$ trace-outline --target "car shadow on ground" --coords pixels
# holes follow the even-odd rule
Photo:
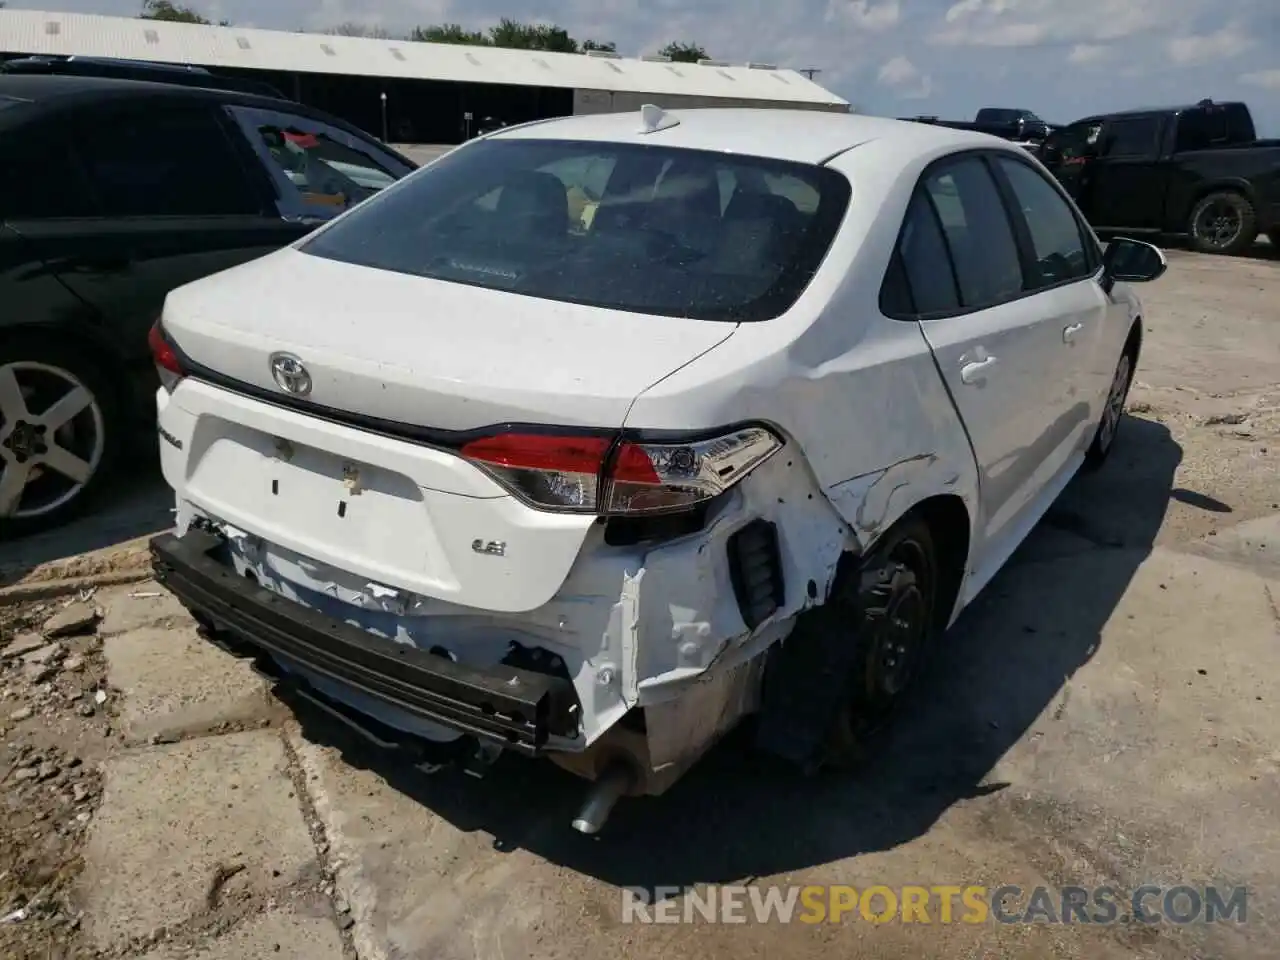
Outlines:
[[[1170,499],[1182,450],[1162,424],[1127,416],[1113,458],[1101,472],[1079,476],[1008,565],[949,633],[933,669],[924,677],[911,706],[866,770],[854,776],[806,779],[753,758],[744,747],[745,733],[728,738],[662,797],[623,800],[601,835],[590,839],[574,833],[569,824],[585,794],[585,784],[547,763],[503,759],[480,782],[452,773],[427,777],[379,752],[289,698],[310,740],[339,747],[346,762],[369,770],[464,831],[489,831],[498,850],[525,849],[554,863],[618,886],[679,887],[772,875],[895,847],[923,835],[953,804],[1002,789],[1002,784],[986,780],[996,763],[1054,701],[1066,681],[1095,655],[1103,628],[1153,544]],[[1061,578],[1061,602],[1017,604],[1018,584],[1041,576]],[[1068,577],[1061,574],[1063,558],[1077,558]]]
[[[162,479],[158,464],[143,460],[132,469],[124,471],[99,497],[86,514],[57,529],[0,542],[0,588],[19,582],[36,567],[163,531],[172,526],[173,495]]]

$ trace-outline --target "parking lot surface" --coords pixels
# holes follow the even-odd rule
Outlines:
[[[1143,291],[1147,309],[1144,355],[1114,458],[1101,473],[1077,479],[1004,571],[950,633],[914,707],[868,768],[855,776],[807,781],[757,766],[732,738],[662,799],[624,801],[601,837],[583,838],[569,828],[584,786],[549,766],[505,759],[483,780],[418,773],[348,737],[299,705],[280,704],[250,669],[200,640],[185,613],[154,583],[106,587],[76,603],[10,610],[8,643],[21,634],[27,644],[0,664],[0,923],[0,956],[78,956],[333,959],[631,957],[1109,958],[1253,958],[1273,953],[1280,894],[1280,437],[1280,256],[1263,246],[1256,258],[1224,259],[1171,252],[1169,274]],[[868,922],[854,914],[841,923],[624,923],[622,887],[701,889],[718,884],[780,885],[1097,887],[1249,886],[1245,923],[1113,924]],[[53,555],[107,527],[122,537],[163,525],[164,492],[139,480],[127,508],[40,547]],[[51,614],[85,619],[60,638],[30,637]],[[4,546],[0,565],[16,563],[16,546]]]

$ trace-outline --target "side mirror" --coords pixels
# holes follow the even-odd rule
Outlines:
[[[1167,271],[1167,260],[1163,252],[1151,243],[1127,238],[1115,238],[1108,244],[1103,261],[1104,278],[1108,281],[1108,287],[1116,281],[1135,283],[1155,281]]]

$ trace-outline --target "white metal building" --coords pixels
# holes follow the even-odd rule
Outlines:
[[[423,142],[452,142],[461,138],[463,116],[496,116],[510,123],[558,115],[638,109],[644,102],[665,106],[748,106],[848,111],[849,103],[795,71],[757,64],[733,66],[717,62],[673,63],[660,58],[624,58],[611,54],[568,54],[199,25],[80,14],[0,9],[0,55],[73,55],[200,65],[216,72],[263,79],[294,98],[333,112],[374,132],[379,128],[382,97],[385,93],[393,139]]]

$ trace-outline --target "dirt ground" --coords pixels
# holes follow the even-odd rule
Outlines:
[[[281,704],[249,669],[205,644],[181,609],[154,583],[119,584],[56,599],[0,606],[0,956],[17,960],[83,957],[328,958],[706,957],[1053,958],[1252,958],[1273,955],[1280,896],[1280,522],[1280,255],[1262,246],[1256,258],[1218,259],[1171,251],[1169,275],[1146,290],[1146,347],[1115,457],[1100,474],[1077,479],[1011,563],[953,630],[915,705],[869,770],[851,778],[803,783],[757,767],[732,739],[661,800],[624,803],[600,838],[582,838],[568,829],[583,787],[548,767],[504,759],[486,780],[418,774],[346,737],[298,704]],[[705,889],[712,884],[749,884],[763,889],[775,884],[1096,886],[1249,885],[1248,922],[1211,925],[906,924],[624,925],[621,887]],[[155,479],[133,480],[115,508],[60,534],[0,547],[0,569],[16,571],[163,528],[169,505]]]

